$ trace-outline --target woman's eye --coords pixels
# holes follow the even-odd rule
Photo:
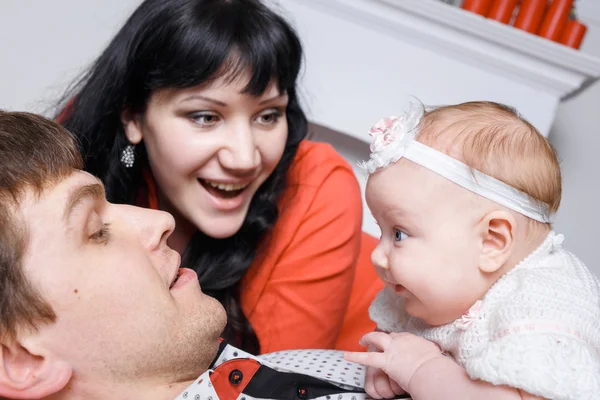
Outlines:
[[[394,229],[395,236],[395,240],[399,242],[407,238],[407,234],[404,232],[398,229]]]
[[[190,116],[191,119],[197,124],[203,126],[212,126],[219,122],[220,119],[218,115],[210,113],[195,113]]]
[[[282,114],[280,111],[271,111],[271,112],[259,115],[257,119],[260,124],[267,125],[273,125],[277,123],[280,118],[281,118]]]

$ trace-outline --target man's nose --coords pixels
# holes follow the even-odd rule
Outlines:
[[[149,209],[132,206],[121,206],[123,212],[129,221],[129,225],[127,228],[137,233],[138,239],[142,244],[146,248],[150,251],[158,250],[162,248],[166,245],[167,238],[171,235],[175,227],[175,221],[172,215],[163,211]]]

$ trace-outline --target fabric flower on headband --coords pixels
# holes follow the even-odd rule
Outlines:
[[[370,146],[371,153],[368,161],[359,163],[360,167],[370,174],[395,162],[402,158],[408,145],[416,138],[418,127],[424,112],[424,108],[422,104],[416,104],[411,102],[407,111],[398,117],[394,116],[384,118],[378,122],[370,129],[369,134],[372,138]]]
[[[394,140],[395,140],[394,132],[396,125],[402,121],[402,118],[393,116],[391,117],[387,117],[383,119],[378,122],[370,129],[369,134],[372,138],[372,142],[370,146],[371,152],[378,152],[382,150]]]

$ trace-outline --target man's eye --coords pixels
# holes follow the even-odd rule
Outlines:
[[[105,243],[109,240],[110,235],[109,228],[110,227],[108,223],[104,223],[99,230],[93,233],[89,238],[90,240],[98,242]]]
[[[398,229],[394,229],[395,236],[395,240],[397,241],[401,241],[407,238],[408,236],[406,233]]]

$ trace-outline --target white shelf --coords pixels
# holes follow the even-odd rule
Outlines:
[[[300,0],[340,18],[345,18],[366,27],[400,38],[409,38],[423,46],[471,64],[490,69],[511,79],[516,79],[552,94],[561,99],[568,98],[600,77],[600,59],[592,57],[581,52],[501,23],[434,0]]]
[[[545,135],[549,134],[559,102],[579,93],[600,77],[600,59],[545,39],[435,0],[277,0],[282,9],[299,31],[306,53],[306,68],[301,88],[311,121],[363,141],[369,140],[365,134],[369,126],[384,115],[391,115],[397,110],[399,98],[407,94],[416,96],[427,104],[449,104],[475,100],[497,101],[514,106]]]

